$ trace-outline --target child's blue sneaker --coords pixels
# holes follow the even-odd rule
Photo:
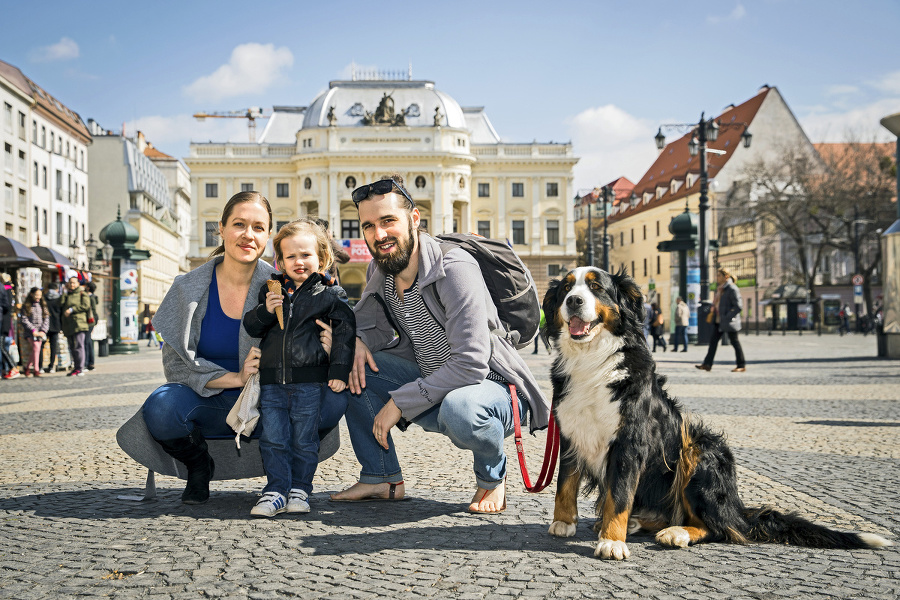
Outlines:
[[[273,517],[288,510],[285,497],[281,494],[277,492],[266,492],[251,510],[251,515],[259,517]]]

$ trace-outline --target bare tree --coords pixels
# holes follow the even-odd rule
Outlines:
[[[873,308],[871,287],[873,274],[881,271],[881,254],[880,233],[891,225],[897,213],[890,200],[896,195],[896,164],[893,144],[853,141],[840,144],[818,144],[817,148],[825,166],[824,174],[810,182],[810,193],[823,211],[813,217],[819,228],[825,229],[824,221],[830,221],[826,228],[834,234],[829,241],[831,246],[853,257],[854,272],[862,275],[864,300],[869,311]],[[836,223],[836,230],[831,224]]]
[[[788,279],[782,282],[803,284],[809,291],[811,297],[815,297],[815,280],[824,253],[835,233],[837,226],[835,222],[820,218],[824,210],[812,190],[824,173],[822,161],[806,146],[797,145],[785,148],[774,158],[760,159],[748,165],[743,173],[750,190],[750,205],[756,222],[772,224],[776,232],[789,241],[793,256],[792,262],[786,265]]]

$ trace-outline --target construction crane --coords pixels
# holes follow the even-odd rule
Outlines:
[[[250,107],[250,108],[236,111],[214,112],[202,112],[194,114],[193,117],[201,121],[207,118],[246,118],[248,121],[248,134],[250,143],[256,142],[256,120],[270,118],[267,116],[263,116],[263,110],[259,107]]]

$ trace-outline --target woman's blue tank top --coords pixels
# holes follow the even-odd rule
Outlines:
[[[215,268],[213,273],[209,290],[207,309],[201,324],[201,331],[197,350],[199,356],[231,372],[240,372],[239,349],[239,335],[242,324],[241,319],[233,319],[227,316],[222,309],[219,296]]]

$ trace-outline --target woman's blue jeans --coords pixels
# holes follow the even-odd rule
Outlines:
[[[303,489],[309,495],[312,491],[312,482],[318,462],[319,437],[318,432],[319,412],[325,383],[297,383],[293,384],[269,384],[261,386],[260,401],[260,424],[262,428],[259,447],[268,482],[262,493],[277,492],[287,497],[291,488]]]
[[[473,451],[473,466],[478,486],[484,489],[498,488],[505,476],[507,463],[503,440],[514,432],[512,409],[509,388],[496,382],[486,380],[478,384],[459,388],[447,394],[441,403],[411,420],[427,431],[443,433],[456,447]],[[375,352],[374,357],[378,370],[377,374],[366,367],[366,386],[360,395],[350,395],[346,418],[355,455],[361,466],[360,482],[371,484],[402,481],[402,473],[391,434],[387,435],[389,448],[385,450],[375,439],[373,433],[374,418],[391,397],[391,393],[403,385],[422,377],[417,364],[384,352]],[[520,418],[524,421],[528,406],[519,399]]]
[[[239,391],[224,391],[213,396],[202,397],[186,385],[178,383],[166,383],[158,388],[148,397],[142,408],[144,419],[151,434],[157,440],[170,440],[189,436],[196,427],[206,437],[224,437],[233,436],[234,432],[227,424],[225,419],[239,396]],[[326,387],[319,413],[319,430],[329,430],[338,424],[347,407],[347,399],[345,394],[335,394]],[[254,438],[261,434],[259,425],[254,432]]]

